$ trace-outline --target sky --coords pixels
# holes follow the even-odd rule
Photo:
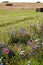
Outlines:
[[[43,2],[43,0],[0,0],[0,2],[4,1],[15,2],[37,2],[38,1]]]

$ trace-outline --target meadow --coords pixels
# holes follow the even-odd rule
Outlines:
[[[43,57],[42,59],[43,55],[43,50],[42,52],[43,48],[43,45],[40,45],[41,44],[39,43],[43,43],[43,12],[37,12],[34,10],[19,9],[10,9],[0,8],[0,43],[6,44],[7,42],[9,44],[8,47],[10,49],[15,53],[13,54],[16,54],[14,57],[10,58],[10,61],[7,55],[4,54],[4,57],[6,57],[3,63],[5,63],[5,65],[43,65]],[[29,39],[29,41],[32,39],[34,42],[33,43],[35,46],[33,47],[37,47],[36,46],[37,45],[39,44],[40,47],[33,50],[32,51],[32,46],[28,44],[27,43],[28,39]],[[23,38],[20,32],[19,34],[18,31],[20,31],[20,29],[25,30],[27,33],[28,31],[28,36],[27,35],[25,39],[25,37]],[[19,35],[20,38],[18,42],[18,38],[15,37],[14,36],[13,38],[14,34],[13,35],[12,32],[15,33],[16,30],[17,36],[18,37]],[[25,51],[25,54],[24,52],[23,57],[19,56],[19,54],[21,51]],[[36,52],[36,54],[30,55],[29,57],[28,53],[31,53],[32,54],[32,52]],[[10,33],[12,36],[11,39],[10,37]],[[28,38],[29,36],[32,38],[30,39]],[[16,38],[17,42],[15,42],[15,38]],[[40,39],[39,40],[39,41],[36,40]],[[26,45],[25,43],[26,40]],[[25,36],[24,34],[23,36]],[[10,40],[9,42],[9,38]],[[7,61],[9,60],[9,62]]]
[[[16,10],[13,10],[11,9],[11,10],[10,9],[7,10],[7,9],[0,9],[0,43],[2,41],[2,42],[5,42],[5,40],[4,39],[7,39],[7,35],[6,34],[8,30],[17,30],[23,27],[23,28],[26,28],[29,32],[30,26],[32,23],[35,23],[37,27],[38,26],[38,23],[43,22],[43,13],[39,13],[39,12],[37,13],[35,12],[35,10],[18,10],[16,9]],[[26,25],[25,25],[26,24]],[[7,41],[7,40],[6,40]]]

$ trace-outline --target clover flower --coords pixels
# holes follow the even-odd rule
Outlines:
[[[34,48],[34,46],[33,41],[28,41],[28,44],[32,47],[30,48]]]
[[[25,51],[21,51],[19,55],[21,56],[25,56]]]
[[[9,54],[10,51],[6,48],[4,48],[5,53],[8,54]]]

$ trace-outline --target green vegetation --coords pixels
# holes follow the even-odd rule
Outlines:
[[[33,10],[15,10],[11,9],[13,10],[7,9],[9,10],[5,9],[0,9],[0,41],[5,42],[4,38],[5,39],[7,39],[7,31],[10,30],[17,30],[21,27],[22,27],[28,30],[29,32],[31,27],[29,26],[33,23],[34,24],[36,24],[37,28],[41,21],[42,23],[43,21],[43,17],[42,19],[43,13],[37,13]],[[38,23],[39,23],[39,24],[38,25]]]
[[[17,55],[11,58],[10,57],[10,61],[8,57],[8,56],[4,54],[3,56],[5,56],[5,58],[3,62],[6,64],[4,65],[7,65],[6,63],[8,63],[8,65],[38,65],[43,65],[43,51],[42,53],[43,48],[42,45],[40,46],[40,42],[41,44],[43,41],[43,13],[39,12],[35,12],[35,10],[24,10],[20,9],[22,10],[19,10],[15,9],[17,10],[11,9],[0,9],[0,42],[5,43],[9,43],[8,48],[12,50],[13,50],[14,54],[15,54]],[[25,52],[25,56],[24,54],[23,58],[19,56],[19,54],[23,49]],[[38,43],[40,47],[38,48],[39,49],[34,49],[34,51],[32,50],[33,46],[33,44],[35,48]],[[29,56],[28,53],[32,53],[33,52],[37,53],[34,55]],[[29,41],[29,43],[33,41],[34,41],[32,46],[28,44]],[[39,41],[36,40],[40,39],[39,40]],[[21,32],[22,31],[24,32]],[[8,61],[10,62],[7,62]],[[29,63],[31,64],[28,64]]]

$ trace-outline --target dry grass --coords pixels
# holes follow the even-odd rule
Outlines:
[[[43,7],[43,3],[13,3],[12,2],[13,6],[6,6],[6,3],[0,3],[0,8],[5,8],[16,9],[36,9],[38,6],[38,8]]]

